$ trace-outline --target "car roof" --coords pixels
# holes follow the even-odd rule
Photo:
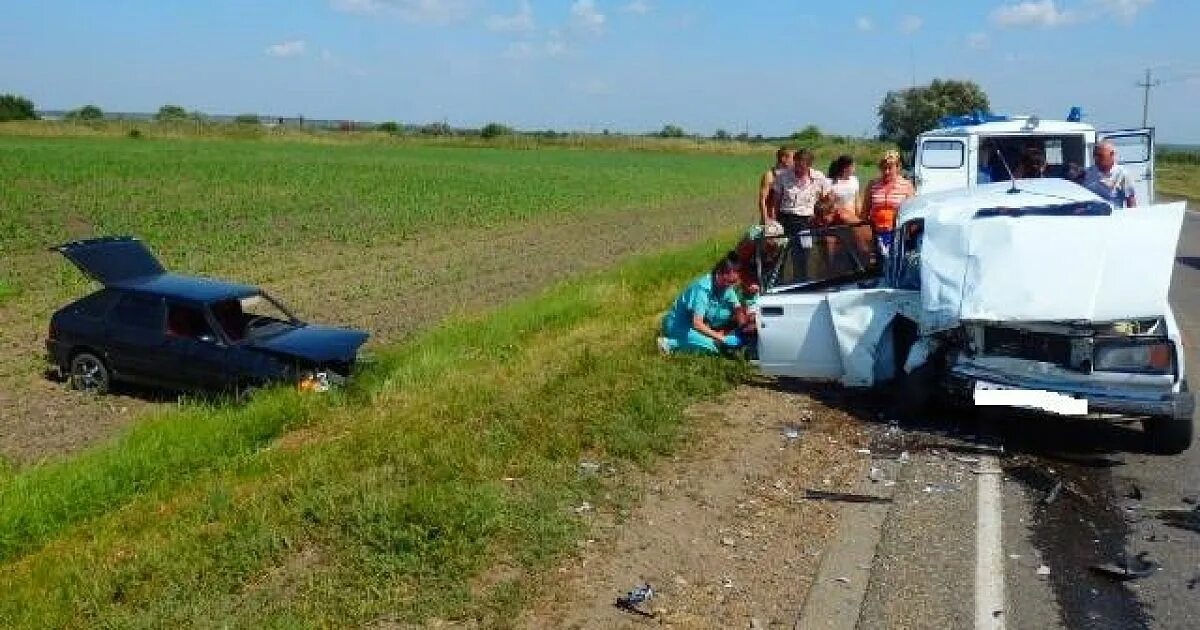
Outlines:
[[[992,208],[1024,208],[1062,206],[1103,200],[1093,192],[1068,180],[1056,178],[1020,179],[1016,181],[1016,192],[1011,192],[1014,188],[1012,182],[1004,182],[981,185],[971,189],[958,189],[917,195],[902,205],[897,220],[898,225],[910,220],[935,215],[944,220],[958,218],[965,220],[974,217],[978,210]]]
[[[206,303],[223,300],[253,296],[260,292],[256,287],[201,277],[167,273],[124,280],[108,285],[115,289],[165,297],[187,302]]]

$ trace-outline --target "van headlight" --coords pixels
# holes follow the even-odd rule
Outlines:
[[[1173,374],[1175,370],[1175,347],[1170,341],[1134,342],[1126,338],[1117,342],[1104,342],[1097,340],[1095,347],[1093,366],[1093,371],[1120,372],[1151,374]]]

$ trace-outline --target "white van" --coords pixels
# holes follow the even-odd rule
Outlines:
[[[913,169],[918,194],[964,188],[1011,179],[1004,163],[1016,173],[1022,152],[1032,148],[1043,152],[1047,163],[1046,176],[1064,178],[1091,165],[1094,145],[1099,140],[1107,140],[1116,144],[1119,163],[1124,167],[1135,187],[1136,197],[1142,205],[1154,203],[1154,141],[1152,128],[1109,131],[1097,131],[1092,125],[1081,122],[1054,120],[1041,120],[1034,116],[1001,116],[976,114],[943,119],[942,127],[921,134],[916,141]]]

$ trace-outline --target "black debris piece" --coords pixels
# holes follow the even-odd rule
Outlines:
[[[1126,558],[1121,561],[1092,565],[1093,571],[1119,581],[1126,581],[1148,577],[1157,571],[1160,566],[1157,562],[1145,559],[1149,552],[1139,552],[1133,559]]]
[[[856,503],[891,503],[891,498],[858,494],[826,491],[807,489],[803,498],[807,499]]]
[[[643,616],[652,617],[653,613],[644,610],[640,606],[649,600],[654,596],[654,591],[649,583],[644,583],[634,588],[625,595],[618,597],[615,604],[619,608]]]

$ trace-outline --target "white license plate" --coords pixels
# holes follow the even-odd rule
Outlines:
[[[1017,388],[980,380],[974,383],[974,403],[979,406],[1003,406],[1035,409],[1062,415],[1084,415],[1088,413],[1086,399],[1075,398],[1064,394],[1044,390]]]

